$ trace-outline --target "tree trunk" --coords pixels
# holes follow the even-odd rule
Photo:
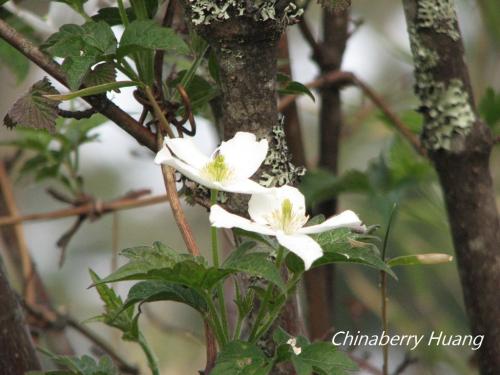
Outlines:
[[[472,331],[476,335],[484,335],[484,342],[479,351],[480,370],[483,375],[500,374],[500,300],[498,296],[498,288],[500,284],[500,227],[489,163],[492,146],[492,137],[490,131],[478,117],[469,80],[469,74],[463,58],[463,45],[455,11],[451,0],[433,1],[417,0],[403,0],[414,61],[416,82],[415,90],[421,102],[420,112],[424,115],[425,122],[422,139],[436,168],[443,190],[455,248],[466,308]]]
[[[26,371],[35,370],[40,370],[41,368],[32,343],[31,337],[25,324],[23,313],[18,301],[17,296],[11,288],[6,275],[2,260],[0,259],[0,357],[0,367],[2,374],[15,375],[24,375]]]
[[[305,282],[307,294],[309,331],[312,339],[317,339],[322,337],[332,328],[335,303],[334,299],[335,295],[335,265],[327,265],[305,274]],[[337,175],[338,171],[340,140],[343,122],[341,99],[339,86],[333,84],[321,89],[320,127],[320,153],[319,166]],[[323,12],[323,40],[313,56],[323,74],[340,69],[348,36],[349,11],[347,10],[338,13],[330,12],[326,8]],[[337,199],[332,199],[321,204],[315,212],[329,217],[337,212]]]

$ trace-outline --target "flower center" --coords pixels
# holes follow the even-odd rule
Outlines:
[[[308,221],[308,217],[301,214],[297,214],[293,209],[293,203],[288,199],[283,199],[280,209],[273,211],[268,219],[270,226],[275,229],[281,230],[287,234],[293,234],[304,225]]]
[[[225,159],[223,155],[217,155],[214,159],[205,165],[202,169],[202,174],[209,179],[216,182],[225,182],[232,178],[233,174],[234,174],[231,168],[225,163]]]

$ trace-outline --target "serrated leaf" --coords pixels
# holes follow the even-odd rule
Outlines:
[[[93,271],[89,270],[93,282],[97,284],[96,289],[101,299],[104,303],[105,312],[101,316],[103,321],[108,325],[116,328],[123,332],[125,335],[132,330],[133,322],[133,305],[129,308],[124,306],[121,298],[117,295],[115,291],[104,284],[98,284],[101,280],[97,274]],[[95,322],[97,318],[93,318]]]
[[[112,55],[116,52],[117,42],[116,38],[111,28],[107,23],[103,21],[97,22],[89,22],[85,23],[82,27],[82,39],[85,45],[96,49],[101,53],[98,55],[107,56]]]
[[[237,341],[233,341],[223,347],[217,358],[216,364],[210,374],[213,375],[225,375],[229,374],[234,375],[267,375],[272,367],[272,363],[269,363],[268,360],[262,351],[256,346],[247,342]]]
[[[109,62],[106,62],[98,64],[89,71],[87,73],[83,79],[83,84],[87,87],[97,86],[108,83],[115,82],[116,80],[116,70],[114,64]]]
[[[173,301],[185,304],[192,307],[203,314],[207,311],[207,303],[204,297],[195,290],[185,286],[161,280],[153,280],[149,281],[145,281],[135,284],[130,290],[127,298],[122,308],[127,308],[136,304],[137,303],[141,303],[159,301]]]
[[[50,100],[44,97],[44,95],[58,93],[47,78],[44,79],[34,84],[28,93],[16,101],[5,117],[4,122],[7,127],[12,128],[18,125],[25,126],[37,129],[43,129],[51,132],[55,132],[55,124],[58,114],[58,106],[59,102]]]
[[[74,24],[67,24],[60,27],[59,31],[50,36],[40,47],[54,57],[60,57],[79,56],[83,46],[83,41],[81,36],[83,33],[82,27]]]
[[[361,241],[358,235],[354,234],[348,229],[341,228],[326,232],[313,236],[323,249],[324,253],[323,257],[319,259],[313,264],[313,268],[324,264],[337,263],[354,263],[366,265],[386,272],[395,278],[397,277],[390,268],[382,259],[380,253],[375,245]]]
[[[84,355],[80,358],[71,356],[64,356],[55,354],[43,349],[38,349],[44,354],[57,364],[70,371],[56,372],[49,372],[46,374],[60,374],[83,375],[118,375],[118,371],[111,359],[107,356],[101,357],[98,362],[88,355]],[[44,374],[42,371],[38,373]]]
[[[426,265],[443,264],[451,262],[453,259],[453,257],[447,254],[437,253],[430,253],[426,254],[406,255],[393,258],[387,261],[387,263],[390,267],[401,266]]]
[[[107,277],[99,281],[99,283],[108,283],[127,280],[160,280],[180,284],[200,290],[210,290],[218,282],[236,271],[231,269],[221,269],[213,267],[208,267],[202,258],[198,257],[196,258],[187,254],[178,254],[173,250],[158,242],[151,247],[146,246],[133,248],[122,251],[122,255],[130,259],[130,262],[124,265]]]
[[[364,239],[356,234],[345,228],[340,228],[311,236],[316,240],[323,250],[324,255],[313,263],[312,268],[315,268],[325,264],[338,263],[353,263],[360,264],[372,267],[378,270],[383,270],[395,278],[397,277],[392,270],[382,259],[380,253],[375,245],[361,241]],[[287,267],[294,272],[304,271],[304,266],[302,260],[293,253],[288,253],[286,260]]]
[[[330,343],[324,342],[316,342],[303,347],[301,353],[293,358],[298,362],[302,362],[306,365],[311,366],[315,371],[325,375],[336,374],[343,374],[345,370],[350,371],[356,371],[358,366],[344,353],[338,350],[335,346]]]
[[[261,277],[279,287],[283,292],[286,288],[285,285],[278,270],[269,258],[269,253],[256,252],[248,253],[246,252],[256,245],[248,242],[243,244],[237,249],[231,253],[231,254],[222,266],[225,269],[248,274],[248,275]]]
[[[66,74],[67,78],[68,87],[72,90],[76,90],[80,87],[83,80],[85,76],[89,71],[91,67],[96,61],[96,56],[82,56],[76,57],[67,57],[62,64],[62,68]]]
[[[185,43],[172,29],[161,26],[150,20],[137,20],[130,23],[125,30],[121,38],[119,47],[117,52],[119,56],[124,56],[137,49],[172,51],[178,53],[189,53],[189,48]]]
[[[118,81],[114,82],[106,83],[91,87],[87,87],[83,89],[75,91],[65,94],[49,95],[45,95],[45,98],[56,101],[65,101],[70,100],[81,97],[96,95],[102,94],[108,91],[112,91],[120,88],[133,86],[137,86],[142,85],[138,82],[130,81]]]

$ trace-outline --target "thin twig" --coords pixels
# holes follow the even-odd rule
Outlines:
[[[383,113],[394,126],[410,143],[420,155],[427,157],[427,153],[418,138],[389,107],[382,97],[375,92],[370,86],[350,72],[338,71],[332,71],[306,84],[305,86],[311,89],[318,89],[332,84],[341,85],[346,85],[353,84],[362,90],[365,94]],[[297,99],[298,95],[288,95],[281,99],[278,106],[278,110],[281,112]]]
[[[33,270],[31,258],[25,238],[23,229],[21,225],[15,225],[14,228],[15,237],[17,238],[19,255],[20,255],[21,265],[23,280],[23,285],[24,297],[29,301],[34,302],[35,298],[35,286],[33,276]],[[18,215],[17,205],[16,205],[11,183],[4,165],[0,162],[0,193],[4,198],[6,206],[8,212],[14,215]]]
[[[43,70],[65,86],[68,86],[65,74],[60,65],[45,54],[36,46],[4,21],[0,19],[0,37],[2,38]],[[133,137],[140,143],[154,151],[156,150],[156,144],[154,135],[148,129],[143,127],[133,118],[105,97],[106,96],[88,96],[83,99],[93,106],[96,110],[114,122]]]
[[[0,226],[13,225],[23,222],[30,221],[37,221],[61,219],[74,216],[85,215],[91,216],[96,213],[96,204],[89,203],[81,206],[58,210],[45,213],[38,213],[20,216],[0,217]],[[169,201],[166,195],[160,195],[141,199],[133,198],[123,198],[105,203],[103,203],[98,207],[100,216],[112,212],[130,209],[163,203]]]

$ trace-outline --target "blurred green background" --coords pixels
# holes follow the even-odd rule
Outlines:
[[[367,224],[381,224],[378,234],[383,234],[394,202],[399,202],[399,207],[388,248],[389,256],[433,252],[454,254],[440,188],[429,163],[418,156],[405,141],[399,138],[377,109],[353,87],[342,91],[346,125],[342,134],[341,173],[355,169],[365,173],[366,185],[351,185],[340,196],[340,209],[354,209]],[[59,253],[54,242],[72,223],[71,219],[25,224],[26,236],[31,252],[56,304],[82,321],[99,313],[101,307],[95,290],[87,288],[91,281],[86,269],[91,268],[102,276],[111,270],[113,219],[116,225],[120,249],[159,240],[179,249],[185,248],[167,206],[163,204],[106,216],[92,224],[85,224],[70,244],[66,262],[62,268],[58,268]],[[343,69],[354,72],[373,87],[414,131],[418,131],[422,120],[413,112],[418,104],[412,90],[413,75],[405,22],[400,2],[389,0],[353,0],[352,19],[363,21],[348,42]],[[397,269],[399,281],[389,280],[390,305],[389,322],[391,332],[403,334],[429,334],[432,330],[453,334],[467,334],[467,324],[455,262],[446,265]],[[102,200],[114,199],[132,189],[151,188],[157,195],[163,192],[161,173],[152,161],[152,154],[138,145],[113,124],[107,123],[96,129],[100,141],[82,146],[81,163],[87,191]],[[189,308],[171,303],[156,303],[147,307],[142,319],[146,334],[161,360],[162,374],[192,374],[204,366],[203,340],[198,337],[203,324]],[[456,0],[476,101],[480,101],[489,86],[500,91],[500,6],[497,0],[468,1]],[[338,329],[374,334],[380,331],[378,273],[360,266],[339,265],[337,277],[337,308],[334,326]],[[429,347],[421,345],[413,354],[420,361],[406,370],[405,374],[474,374],[469,364],[474,352],[464,347]],[[2,117],[13,103],[42,73],[18,59],[2,41],[0,45],[0,74],[3,85],[0,112]],[[45,189],[52,184],[23,179],[15,183],[16,199],[22,213],[43,212],[64,207],[46,195]],[[305,83],[317,76],[317,69],[310,59],[311,52],[299,33],[297,25],[289,28],[292,69],[295,80]],[[308,162],[314,167],[318,156],[318,103],[304,97],[298,100]],[[39,14],[46,14],[54,26],[77,20],[63,4],[48,9],[48,1],[22,1],[22,6]],[[140,364],[146,372],[146,362],[137,347],[120,341],[117,333],[99,324],[92,326],[131,360]],[[188,219],[202,248],[208,249],[208,220],[205,210],[187,206]],[[199,143],[209,152],[217,143],[210,123],[200,119]],[[136,116],[139,109],[126,89],[113,99]],[[310,196],[317,184],[330,182],[325,176],[314,173],[304,182],[304,189]],[[320,28],[320,8],[314,3],[306,16],[317,36]],[[498,146],[492,156],[491,165],[498,193],[500,188],[500,150]],[[380,366],[381,352],[357,347],[356,352],[375,365]],[[73,331],[69,336],[80,353],[88,352],[89,343]],[[405,355],[405,348],[392,348],[391,367],[395,368]],[[14,139],[16,133],[1,127],[0,140]],[[11,155],[13,148],[0,147],[0,156]],[[129,285],[120,284],[117,291],[125,294]],[[89,8],[103,2],[89,1]]]

